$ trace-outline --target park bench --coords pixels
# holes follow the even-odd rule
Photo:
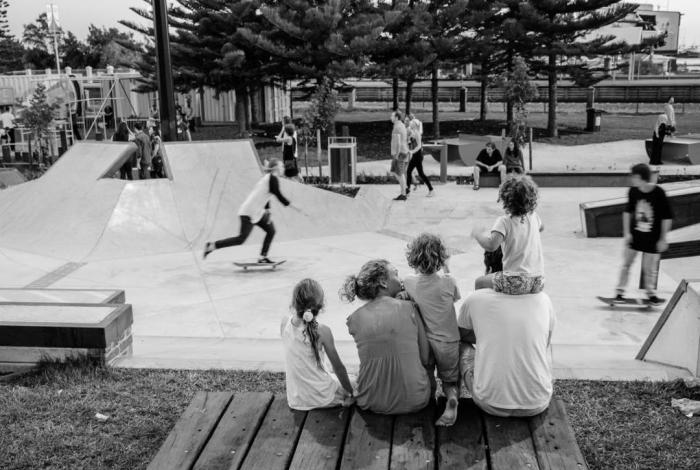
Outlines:
[[[547,411],[535,417],[526,419],[506,419],[481,413],[470,399],[461,399],[458,422],[448,429],[434,426],[440,406],[433,404],[416,413],[394,416],[380,415],[353,408],[333,408],[303,412],[289,409],[285,396],[265,393],[198,392],[170,433],[147,469],[258,469],[262,470],[293,469],[307,470],[320,469],[550,469],[555,470],[586,469],[587,465],[577,444],[562,401],[554,400]]]

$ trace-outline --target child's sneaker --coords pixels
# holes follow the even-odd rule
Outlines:
[[[400,195],[395,198],[392,200],[399,201],[406,201],[407,199],[408,198],[404,195]]]
[[[618,293],[614,298],[614,301],[617,302],[625,302],[625,298],[623,294]]]
[[[435,195],[433,190],[430,190],[426,196],[427,197],[434,197]]]
[[[258,259],[258,264],[274,264],[274,261],[273,261],[268,258],[269,257],[263,256],[259,258]]]

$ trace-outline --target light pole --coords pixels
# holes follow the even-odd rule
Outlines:
[[[159,113],[161,133],[163,141],[175,141],[177,137],[176,130],[176,114],[175,107],[171,57],[170,53],[168,20],[166,0],[152,0],[155,42],[157,66],[156,65],[159,102]]]

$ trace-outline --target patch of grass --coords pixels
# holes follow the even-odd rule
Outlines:
[[[17,470],[42,468],[78,470],[111,468],[138,469],[146,467],[183,411],[197,391],[261,391],[284,392],[284,375],[280,373],[229,371],[190,371],[111,369],[84,361],[68,365],[46,364],[36,371],[0,388],[0,467]],[[691,391],[679,383],[557,381],[555,394],[564,399],[580,446],[592,469],[677,468],[694,468],[700,458],[698,418],[688,419],[670,408],[671,398],[700,399],[700,391]],[[94,417],[97,412],[110,417],[102,423]]]

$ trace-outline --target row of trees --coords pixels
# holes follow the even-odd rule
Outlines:
[[[236,117],[247,125],[249,94],[264,84],[281,84],[293,79],[301,79],[316,85],[326,82],[337,85],[349,77],[369,77],[391,80],[394,88],[394,107],[399,105],[399,81],[406,83],[405,107],[410,110],[413,82],[430,76],[432,90],[434,134],[439,136],[438,70],[470,63],[479,64],[482,87],[482,119],[486,118],[486,90],[497,78],[530,73],[546,77],[549,83],[549,135],[556,136],[556,90],[559,77],[563,74],[585,85],[605,77],[603,73],[564,59],[619,54],[648,47],[653,44],[631,45],[606,37],[588,38],[591,31],[622,19],[635,10],[637,6],[618,0],[340,0],[174,0],[170,13],[172,59],[177,87],[181,90],[201,89],[205,85],[222,91],[235,90],[240,107]],[[143,46],[131,42],[130,48],[141,55],[135,64],[148,77],[154,77],[154,57],[151,0],[144,0],[144,7],[131,9],[147,22],[121,21],[123,25],[150,38]],[[508,102],[508,121],[513,121],[517,98]]]
[[[86,40],[82,41],[69,31],[58,30],[57,37],[58,52],[62,67],[68,66],[77,69],[86,67],[103,68],[109,65],[129,65],[138,59],[139,54],[133,51],[134,38],[132,33],[121,31],[116,28],[107,28],[90,25]],[[55,68],[55,58],[53,34],[50,30],[46,13],[42,13],[33,23],[25,24],[21,39],[15,37],[10,33],[7,17],[8,0],[0,0],[0,74],[19,70]],[[129,43],[129,48],[122,46]]]

